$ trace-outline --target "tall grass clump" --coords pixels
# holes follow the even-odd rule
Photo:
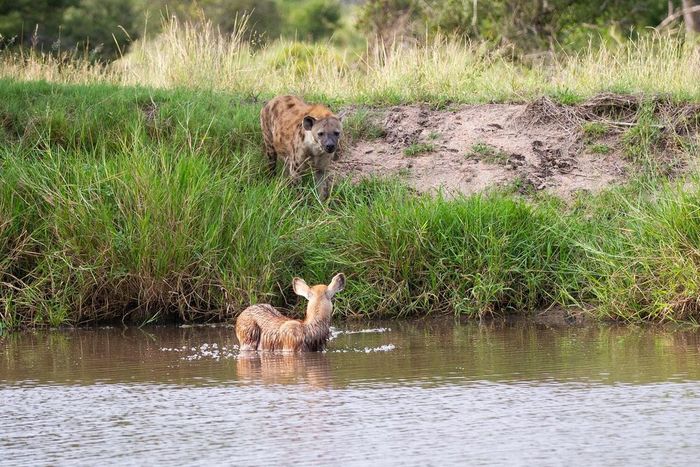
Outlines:
[[[17,288],[12,301],[31,322],[58,324],[63,320],[108,319],[121,309],[125,316],[133,312],[137,318],[176,313],[181,319],[192,319],[203,313],[224,316],[226,306],[237,309],[247,303],[265,298],[284,277],[277,277],[296,252],[283,238],[294,229],[295,201],[280,187],[245,181],[239,161],[227,167],[217,167],[214,162],[185,150],[181,152],[158,146],[154,152],[137,147],[96,158],[94,153],[41,152],[25,163],[13,160],[12,167],[4,166],[14,184],[9,191],[18,198],[24,218],[35,221],[24,226],[24,232],[33,239],[16,252],[27,268],[10,274]],[[246,190],[240,190],[241,183],[248,185]],[[261,210],[260,205],[267,205],[271,209]],[[3,207],[13,201],[4,200]]]
[[[328,275],[333,268],[348,271],[353,280],[348,282],[348,292],[340,301],[355,314],[399,316],[412,316],[435,312],[447,312],[479,316],[486,314],[538,309],[556,303],[570,303],[567,295],[576,291],[575,280],[565,266],[576,261],[577,248],[564,233],[568,228],[558,223],[556,211],[544,206],[537,210],[521,201],[496,195],[466,197],[448,200],[443,197],[412,196],[403,185],[375,180],[365,182],[358,187],[345,185],[339,189],[336,207],[331,210],[333,220],[323,238],[309,242],[312,249],[309,256],[320,276]]]
[[[588,201],[585,215],[591,228],[588,238],[580,240],[588,260],[578,267],[587,289],[592,293],[591,302],[596,305],[595,311],[601,317],[632,321],[674,321],[683,320],[697,322],[700,317],[700,259],[698,247],[700,238],[700,194],[696,178],[689,183],[674,183],[655,181],[656,189],[646,188],[641,192],[631,187],[615,190]]]

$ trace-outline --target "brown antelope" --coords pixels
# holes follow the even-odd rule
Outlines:
[[[343,290],[345,285],[345,275],[341,273],[334,276],[331,282],[328,286],[322,284],[309,287],[301,278],[294,278],[292,282],[294,292],[308,300],[306,315],[303,321],[285,317],[276,309],[268,304],[253,305],[245,309],[239,316],[236,322],[236,335],[239,341],[241,351],[251,350],[282,351],[319,351],[323,349],[330,335],[330,321],[333,307],[332,298],[338,292]]]

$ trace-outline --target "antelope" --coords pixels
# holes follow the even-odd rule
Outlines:
[[[334,276],[330,284],[326,286],[322,284],[309,287],[303,279],[297,277],[293,279],[292,284],[294,292],[308,300],[305,319],[303,321],[283,316],[277,309],[268,304],[261,304],[249,306],[237,318],[235,329],[241,351],[256,350],[272,351],[279,350],[287,352],[312,351],[322,351],[330,335],[330,323],[333,305],[332,299],[336,293],[342,291],[345,285],[345,275],[341,273]]]

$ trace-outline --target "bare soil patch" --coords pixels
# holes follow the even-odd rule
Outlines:
[[[497,187],[508,188],[524,193],[542,190],[566,198],[581,190],[594,192],[613,185],[622,183],[639,168],[629,154],[623,135],[637,125],[643,101],[633,96],[601,95],[583,104],[571,106],[557,104],[546,98],[527,104],[502,104],[466,105],[448,110],[438,110],[419,105],[397,106],[382,110],[377,124],[383,127],[384,136],[377,139],[356,141],[349,146],[336,164],[336,172],[355,180],[373,176],[399,176],[417,191],[426,192],[440,189],[449,194],[469,194]],[[673,163],[667,163],[669,176],[675,176],[689,166],[687,159],[679,162],[678,154],[688,154],[694,140],[697,148],[700,107],[687,105],[680,107],[658,100],[650,103],[654,120],[651,129],[657,129],[667,137],[654,139],[661,160],[673,154]],[[689,141],[690,146],[671,148],[672,142]]]

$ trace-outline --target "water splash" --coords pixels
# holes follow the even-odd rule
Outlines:
[[[395,350],[396,346],[393,344],[386,344],[378,347],[351,348],[345,349],[340,349],[330,350],[331,353],[347,353],[352,352],[363,353],[386,352]]]
[[[368,333],[383,333],[391,331],[391,328],[372,328],[359,330],[355,331],[347,330],[339,330],[335,328],[331,327],[330,332],[331,330],[331,336],[328,340],[332,340],[341,335],[361,334]]]
[[[217,361],[224,359],[228,359],[235,358],[237,355],[238,345],[224,346],[218,347],[220,346],[216,343],[211,344],[205,343],[198,347],[193,347],[183,346],[179,348],[170,348],[164,347],[159,349],[160,351],[169,352],[193,352],[192,354],[181,357],[180,360],[191,361],[209,359]]]

